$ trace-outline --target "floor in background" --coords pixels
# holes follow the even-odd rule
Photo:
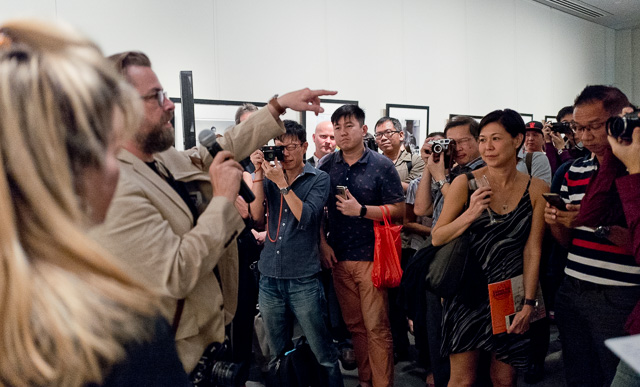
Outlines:
[[[564,373],[561,355],[561,347],[557,329],[555,325],[551,325],[551,337],[549,351],[546,358],[545,365],[545,378],[540,383],[534,384],[525,384],[522,375],[519,375],[518,386],[555,387],[562,387],[566,386],[564,379]],[[395,372],[394,385],[397,387],[420,387],[425,386],[426,371],[413,361],[402,361],[395,365]],[[356,387],[358,383],[357,370],[347,371],[342,369],[345,387]],[[259,373],[252,372],[252,376],[245,386],[250,387],[265,387],[260,381]],[[415,359],[415,351],[413,354]]]

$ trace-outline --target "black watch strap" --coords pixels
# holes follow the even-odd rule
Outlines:
[[[364,205],[362,205],[360,212],[360,213],[359,217],[362,218],[366,216],[367,211],[367,207]]]
[[[288,186],[284,188],[280,188],[279,190],[282,195],[287,195],[291,190],[291,186]]]
[[[607,238],[610,234],[610,227],[608,226],[600,226],[595,229],[594,233],[597,237],[602,238]]]

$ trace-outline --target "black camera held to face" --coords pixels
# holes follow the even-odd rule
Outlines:
[[[264,146],[260,149],[263,153],[265,162],[266,161],[275,161],[276,157],[281,162],[284,158],[284,151],[285,147],[283,146]]]
[[[568,122],[555,122],[551,124],[550,129],[552,131],[558,133],[568,134],[572,134],[573,132],[571,128],[571,124]]]
[[[636,127],[640,127],[640,117],[638,117],[640,110],[635,110],[634,112],[626,114],[621,117],[612,117],[607,120],[606,125],[607,130],[609,134],[613,137],[623,139],[621,140],[631,141],[633,132]]]
[[[245,363],[234,363],[230,361],[231,355],[230,343],[227,338],[224,343],[212,343],[206,348],[194,370],[190,373],[189,378],[194,387],[236,387],[243,386],[248,379],[249,375],[249,365]]]

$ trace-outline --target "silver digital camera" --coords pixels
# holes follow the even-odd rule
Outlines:
[[[445,152],[449,149],[450,145],[452,148],[453,146],[454,141],[450,139],[440,139],[438,140],[433,140],[428,142],[428,144],[433,145],[431,149],[434,154],[439,154]]]

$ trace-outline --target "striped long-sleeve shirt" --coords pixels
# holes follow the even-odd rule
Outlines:
[[[604,285],[619,286],[640,286],[640,268],[629,251],[612,243],[607,239],[597,237],[594,232],[594,228],[581,226],[573,229],[572,236],[565,273],[570,276],[586,281]],[[567,204],[580,204],[585,194],[588,185],[598,166],[595,157],[590,159],[584,158],[576,160],[565,175],[561,190],[561,195]]]

